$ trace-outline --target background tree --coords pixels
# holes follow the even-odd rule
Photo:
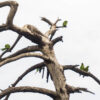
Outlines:
[[[84,76],[89,76],[93,78],[99,85],[100,83],[100,81],[92,74],[88,71],[87,67],[85,67],[83,63],[81,64],[80,68],[75,68],[79,65],[60,65],[57,60],[55,55],[53,47],[57,42],[62,41],[62,36],[52,39],[58,29],[61,28],[66,27],[67,23],[67,21],[64,21],[63,26],[57,26],[58,21],[60,21],[60,19],[58,19],[53,23],[49,20],[46,18],[42,17],[41,19],[50,25],[50,29],[44,34],[37,29],[37,28],[32,25],[28,25],[28,24],[21,28],[13,24],[13,19],[15,14],[17,10],[18,5],[17,2],[13,1],[5,1],[7,2],[2,2],[0,3],[0,7],[9,6],[11,8],[9,13],[7,19],[6,23],[1,25],[0,27],[0,31],[11,30],[19,34],[19,35],[14,44],[10,47],[9,43],[8,45],[7,43],[4,48],[1,49],[4,51],[1,55],[0,66],[4,66],[3,65],[16,60],[20,59],[24,57],[37,57],[42,59],[43,61],[43,62],[31,67],[22,74],[8,89],[2,91],[0,95],[0,98],[6,96],[5,100],[7,100],[10,95],[10,93],[19,92],[35,92],[47,95],[54,99],[55,100],[69,100],[69,95],[72,93],[78,92],[79,93],[82,91],[89,92],[93,94],[95,94],[85,88],[69,86],[67,82],[66,84],[65,74],[64,76],[64,70],[68,70],[69,69],[74,71]],[[49,73],[54,84],[56,91],[52,91],[47,89],[36,87],[22,86],[24,87],[15,87],[18,82],[27,74],[32,71],[36,69],[42,70],[44,74],[44,68],[46,67],[48,71],[47,74],[47,81]],[[9,56],[5,57],[3,57],[5,53],[11,52],[16,45],[19,40],[19,39],[23,36],[29,40],[36,44],[36,45],[29,46],[14,53]],[[36,51],[38,51],[41,53],[36,53]]]

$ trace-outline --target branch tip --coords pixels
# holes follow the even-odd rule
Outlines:
[[[66,87],[68,91],[69,95],[71,93],[83,93],[81,91],[87,92],[92,94],[96,94],[94,92],[90,91],[86,88],[79,87],[75,87],[68,85],[66,85]]]
[[[47,23],[52,26],[52,22],[48,19],[44,17],[41,17],[41,20]]]

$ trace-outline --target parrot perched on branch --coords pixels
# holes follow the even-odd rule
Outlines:
[[[80,70],[82,70],[86,72],[90,71],[89,70],[89,66],[87,66],[85,67],[83,63],[81,63]]]

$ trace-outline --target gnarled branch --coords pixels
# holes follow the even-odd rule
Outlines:
[[[60,21],[59,17],[55,22],[55,23],[50,22],[49,20],[43,17],[42,20],[46,22],[51,25],[50,30],[49,30],[44,34],[48,37],[49,35],[50,37],[50,40],[52,40],[52,39],[55,34],[57,30],[57,26],[55,25],[59,22],[57,21]],[[50,35],[51,35],[52,36],[50,36]]]
[[[59,42],[62,41],[63,43],[63,39],[62,38],[64,37],[60,36],[52,40],[52,45],[54,45]]]
[[[0,7],[9,6],[11,7],[9,8],[11,8],[8,16],[7,19],[6,25],[7,25],[11,26],[13,23],[13,19],[17,10],[18,4],[16,1],[3,1],[5,2],[0,2]]]
[[[51,60],[47,57],[39,53],[22,53],[24,54],[20,54],[20,55],[8,58],[2,61],[0,61],[0,66],[4,66],[3,65],[13,61],[15,61],[22,58],[27,57],[36,57],[46,60],[50,61],[48,60]]]
[[[92,74],[92,73],[81,70],[78,68],[74,68],[78,66],[77,65],[67,66],[69,65],[65,65],[63,66],[64,70],[68,70],[69,69],[75,72],[81,74],[79,75],[88,76],[92,78],[100,85],[100,81],[97,77]]]
[[[42,20],[52,26],[53,24],[51,21],[44,17],[41,17],[41,21]]]
[[[0,99],[7,95],[11,93],[15,93],[18,92],[16,93],[21,92],[26,92],[39,93],[49,96],[52,98],[56,97],[57,96],[56,92],[55,92],[51,90],[46,89],[37,87],[23,86],[19,86],[21,87],[11,87],[2,91],[0,94]]]
[[[21,28],[14,25],[13,24],[13,19],[17,10],[18,5],[17,2],[13,1],[7,1],[3,2],[0,2],[0,7],[6,6],[10,6],[10,11],[8,15],[6,24],[0,25],[0,32],[3,31],[8,30],[8,29],[18,33],[19,34],[27,38],[33,42],[40,45],[44,45],[44,42],[49,42],[48,38],[39,31],[38,32],[37,28],[35,28],[31,25],[27,25],[30,26],[32,26],[32,30],[34,31],[29,30],[31,31],[26,30],[28,29],[28,26],[27,28],[27,29],[25,27]],[[44,41],[45,40],[47,41]]]
[[[34,46],[29,46],[20,50],[19,50],[16,52],[6,57],[1,59],[0,61],[2,61],[9,58],[17,56],[20,54],[24,53],[37,51],[41,51],[39,47],[38,46],[38,45]]]

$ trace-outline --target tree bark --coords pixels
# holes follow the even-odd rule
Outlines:
[[[50,73],[52,80],[54,83],[55,88],[58,96],[56,96],[58,97],[54,99],[57,100],[69,100],[69,95],[66,88],[66,80],[63,72],[63,68],[58,62],[55,56],[54,50],[53,50],[52,46],[49,45],[51,44],[46,44],[48,45],[43,46],[42,53],[43,51],[44,55],[49,57],[50,59],[50,61],[45,61],[45,63]]]

